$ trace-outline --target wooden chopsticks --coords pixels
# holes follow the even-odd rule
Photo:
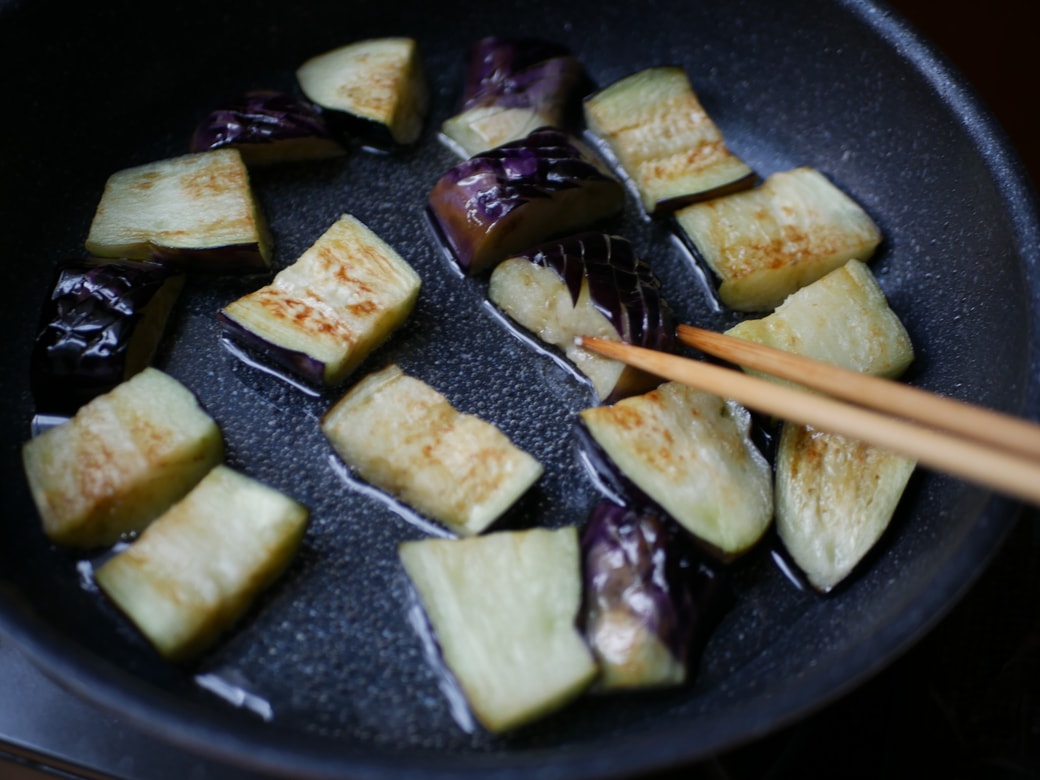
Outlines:
[[[682,342],[728,362],[785,379],[827,394],[820,395],[703,361],[589,336],[577,340],[582,347],[668,379],[688,384],[774,416],[852,438],[914,458],[920,464],[1040,505],[1040,426],[890,380],[866,375],[741,339],[681,324],[676,333]]]

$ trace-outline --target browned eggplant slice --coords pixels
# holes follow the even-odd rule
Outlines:
[[[624,399],[612,405],[587,408],[580,413],[580,420],[597,451],[587,453],[596,466],[607,470],[626,502],[636,508],[665,512],[722,559],[731,559],[747,551],[762,537],[773,519],[773,483],[771,466],[752,441],[750,413],[740,405],[676,382],[666,382],[648,393]]]
[[[224,334],[271,364],[287,370],[314,386],[332,386],[342,383],[374,349],[383,343],[404,323],[415,305],[421,286],[421,278],[397,252],[351,214],[344,214],[292,264],[278,272],[271,283],[228,304],[217,315]]]
[[[267,225],[250,186],[248,171],[238,150],[229,148],[189,154],[122,170],[109,177],[92,221],[86,242],[87,251],[96,256],[109,258],[158,259],[192,270],[218,272],[254,272],[266,270],[270,266],[271,248]]]
[[[689,203],[751,186],[756,178],[753,170],[727,147],[721,131],[702,106],[684,70],[676,66],[658,66],[644,69],[619,80],[586,98],[584,102],[585,121],[591,133],[604,143],[637,191],[646,212],[652,215],[667,213]]]
[[[770,311],[782,302],[787,296],[852,259],[869,260],[882,238],[881,231],[867,213],[854,201],[815,169],[803,167],[770,175],[759,188],[688,206],[676,213],[676,222],[685,237],[719,280],[718,293],[723,304],[739,311]]]
[[[223,459],[224,445],[221,431],[188,388],[166,373],[149,366],[119,386],[84,405],[70,420],[27,441],[22,450],[25,473],[46,534],[56,543],[86,548],[109,545],[128,534],[140,531],[188,491],[213,467]]]
[[[447,398],[423,381],[404,373],[398,366],[392,365],[364,377],[325,414],[320,427],[337,454],[360,478],[459,535],[476,535],[487,529],[531,487],[543,473],[543,467],[534,457],[517,447],[499,428],[479,417],[456,410]]]
[[[429,102],[429,89],[418,44],[414,39],[406,37],[388,37],[359,40],[312,57],[299,67],[296,74],[300,88],[309,99],[324,109],[327,119],[343,133],[379,148],[393,149],[414,144],[421,134]]]

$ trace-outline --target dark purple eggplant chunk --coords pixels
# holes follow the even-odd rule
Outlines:
[[[583,530],[581,540],[584,586],[583,628],[587,639],[601,665],[600,689],[660,687],[686,683],[695,660],[728,601],[724,567],[704,560],[681,528],[666,517],[642,512],[605,500],[595,505]]]
[[[584,146],[564,132],[543,127],[522,138],[479,154],[447,171],[438,181],[428,197],[428,210],[433,223],[462,272],[473,275],[488,269],[505,257],[557,236],[582,230],[620,212],[624,205],[625,189]]]
[[[183,285],[184,275],[161,263],[134,260],[89,258],[85,260],[70,260],[59,266],[51,293],[43,309],[31,357],[31,389],[39,415],[70,415],[89,400],[108,391],[149,365],[164,334],[169,316]]]
[[[670,353],[675,347],[675,319],[661,292],[661,285],[647,262],[637,256],[630,241],[620,236],[599,232],[585,232],[540,245],[506,259],[493,271],[488,291],[489,298],[514,322],[563,352],[591,382],[598,397],[606,404],[651,389],[661,382],[660,378],[588,352],[574,343],[578,336],[600,336]],[[536,274],[526,263],[555,272],[555,277]]]
[[[441,124],[444,136],[457,145],[463,155],[469,157],[479,152],[523,137],[536,128],[549,126],[572,131],[580,126],[582,112],[582,99],[596,87],[582,64],[567,47],[540,39],[489,36],[476,41],[468,52],[468,64],[460,111]]]
[[[325,384],[325,363],[301,351],[291,350],[266,340],[222,312],[218,312],[216,318],[224,345],[230,350],[238,353],[249,362],[260,368],[288,379],[297,378],[303,382],[306,389],[317,393]]]
[[[498,36],[487,36],[476,41],[470,48],[467,55],[468,66],[464,85],[462,110],[479,105],[484,105],[500,96],[524,94],[524,87],[530,82],[524,76],[530,69],[547,61],[573,57],[571,50],[562,44],[537,38],[514,38]]]
[[[270,90],[254,90],[246,93],[240,98],[221,108],[212,111],[198,126],[191,140],[190,151],[199,152],[228,146],[237,147],[248,165],[263,165],[285,161],[323,159],[346,154],[346,148],[334,138],[320,109],[311,103],[285,92]]]

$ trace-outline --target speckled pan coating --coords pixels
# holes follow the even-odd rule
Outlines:
[[[343,211],[354,213],[398,250],[425,278],[413,319],[369,364],[394,361],[444,392],[458,408],[486,416],[546,464],[546,477],[508,522],[580,522],[598,495],[575,458],[569,424],[590,393],[574,376],[509,333],[483,303],[482,281],[461,278],[435,242],[421,212],[430,187],[457,159],[435,138],[437,125],[458,108],[468,44],[490,33],[550,35],[573,48],[600,85],[652,64],[681,63],[731,147],[761,175],[802,164],[815,166],[858,199],[887,236],[871,266],[914,339],[918,359],[908,378],[931,389],[1029,416],[1037,414],[1039,243],[1035,201],[1002,135],[955,74],[882,6],[854,0],[616,3],[364,3],[171,0],[156,9],[158,24],[130,2],[64,5],[59,28],[47,2],[0,2],[0,72],[5,73],[5,119],[0,125],[0,206],[4,227],[0,461],[5,486],[0,523],[0,630],[72,690],[179,744],[241,765],[314,778],[574,778],[631,775],[696,758],[761,734],[825,703],[875,672],[935,623],[986,564],[1015,517],[1016,505],[950,479],[921,472],[912,482],[890,532],[859,575],[828,599],[795,589],[772,561],[768,542],[734,571],[737,602],[710,642],[693,687],[659,694],[589,700],[517,734],[498,738],[462,731],[454,720],[408,618],[410,596],[394,553],[397,542],[427,533],[337,475],[317,422],[336,395],[310,396],[245,366],[220,347],[214,313],[259,280],[197,277],[188,284],[159,364],[194,389],[225,431],[231,465],[288,492],[312,508],[312,524],[298,561],[254,613],[203,665],[236,681],[274,708],[271,723],[222,702],[193,682],[193,673],[163,664],[99,596],[82,585],[76,558],[45,543],[18,466],[18,448],[29,432],[28,356],[39,305],[54,266],[63,256],[78,256],[103,184],[110,172],[185,151],[196,123],[225,98],[248,88],[290,88],[293,70],[308,57],[357,37],[407,33],[418,38],[432,84],[431,117],[416,149],[394,156],[356,153],[345,159],[258,171],[253,178],[275,238],[275,267],[290,263]],[[721,329],[733,324],[666,224],[647,222],[633,197],[615,229],[651,262],[679,319]]]

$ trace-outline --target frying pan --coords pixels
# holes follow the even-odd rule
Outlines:
[[[694,684],[679,690],[583,699],[560,713],[512,735],[494,737],[461,725],[409,619],[409,592],[393,552],[400,541],[429,533],[403,511],[342,477],[316,423],[340,391],[311,396],[244,365],[220,347],[213,315],[221,305],[257,285],[254,279],[192,278],[156,363],[192,387],[225,431],[229,463],[297,497],[312,508],[312,523],[302,553],[283,579],[198,667],[164,664],[89,583],[91,561],[53,546],[42,535],[21,472],[19,452],[33,414],[27,367],[37,314],[56,262],[78,255],[107,176],[118,169],[182,153],[197,121],[224,100],[249,88],[291,88],[293,71],[305,58],[354,39],[398,33],[418,38],[433,87],[432,114],[417,148],[391,157],[358,151],[342,161],[257,171],[253,181],[275,235],[277,268],[292,261],[343,211],[354,213],[399,250],[424,276],[423,294],[411,321],[368,365],[395,361],[445,392],[456,406],[491,419],[546,464],[546,478],[513,519],[517,524],[580,522],[596,495],[571,448],[570,422],[590,396],[576,378],[507,332],[483,303],[483,282],[454,274],[420,214],[429,187],[455,159],[436,139],[436,127],[458,104],[465,46],[486,33],[549,37],[571,45],[600,85],[654,63],[681,63],[733,149],[761,174],[813,164],[858,200],[881,225],[886,240],[871,265],[914,341],[918,356],[908,379],[926,388],[1031,418],[1038,410],[1040,243],[1034,198],[1001,131],[952,69],[882,4],[851,0],[608,3],[383,3],[172,0],[145,13],[134,3],[73,4],[8,0],[0,5],[0,72],[5,73],[5,114],[0,126],[0,211],[4,219],[2,396],[6,404],[0,432],[4,486],[0,542],[0,631],[64,686],[162,738],[238,766],[297,777],[619,777],[695,760],[764,735],[832,701],[884,667],[932,627],[982,572],[1020,512],[1016,503],[938,473],[918,472],[878,549],[842,589],[826,598],[800,588],[784,577],[769,539],[734,567],[735,602],[707,643]],[[718,329],[732,324],[666,223],[646,221],[630,206],[616,227],[653,263],[680,318]]]

